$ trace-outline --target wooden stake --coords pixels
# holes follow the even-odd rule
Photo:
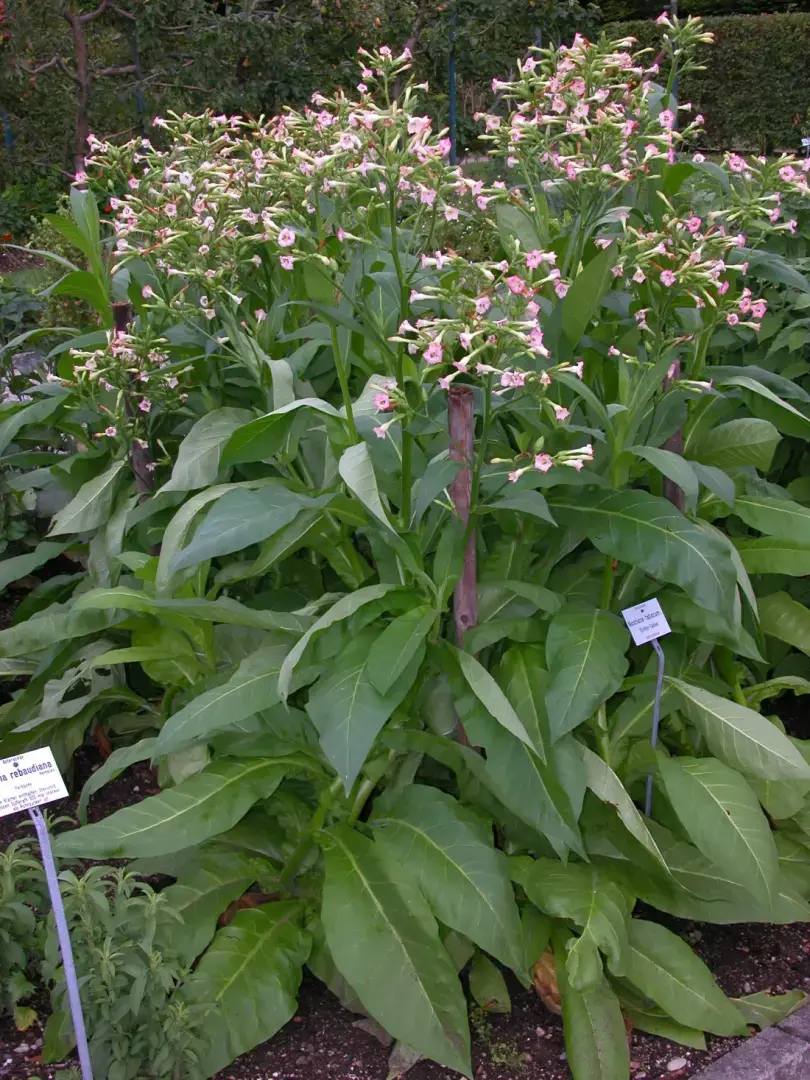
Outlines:
[[[450,451],[450,459],[462,463],[450,487],[450,494],[457,514],[464,528],[468,530],[472,484],[472,467],[474,455],[474,400],[471,388],[461,386],[451,388],[448,392],[448,404]],[[475,530],[470,530],[465,550],[462,574],[454,593],[454,617],[458,647],[463,648],[464,634],[477,624],[477,579]]]
[[[147,447],[141,445],[139,440],[132,439],[129,453],[131,466],[135,476],[136,490],[139,497],[139,502],[143,502],[154,489],[154,472],[147,467],[152,461]],[[132,309],[130,303],[125,302],[115,302],[111,305],[116,333],[126,333],[132,321]],[[135,413],[131,397],[127,393],[126,398],[126,408],[128,416],[133,417]]]

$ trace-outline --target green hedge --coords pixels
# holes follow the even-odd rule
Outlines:
[[[768,14],[810,10],[810,0],[678,0],[678,15],[708,16]],[[664,6],[663,0],[603,0],[601,6],[603,17],[606,22],[656,18],[661,12]]]
[[[715,34],[715,44],[706,50],[706,70],[690,74],[681,81],[679,96],[681,101],[690,101],[705,118],[705,145],[712,149],[734,149],[767,151],[800,148],[800,126],[810,105],[810,13],[795,12],[769,15],[712,17],[704,19],[706,29]],[[661,40],[661,29],[653,21],[612,23],[604,27],[607,34],[635,36],[641,46],[657,48]]]

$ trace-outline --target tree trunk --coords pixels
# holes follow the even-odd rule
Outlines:
[[[474,399],[471,389],[462,386],[451,388],[448,392],[448,401],[450,452],[451,459],[463,463],[450,486],[450,494],[457,514],[466,530],[469,523],[472,480],[472,466],[474,454]],[[475,531],[471,530],[466,544],[462,574],[454,593],[454,616],[458,648],[463,648],[465,632],[477,625],[477,580]]]
[[[89,111],[90,78],[88,68],[87,44],[81,16],[66,13],[64,17],[69,23],[73,36],[76,61],[77,108],[74,154],[74,173],[83,173],[87,148],[87,137],[89,133]]]

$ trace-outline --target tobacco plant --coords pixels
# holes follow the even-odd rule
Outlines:
[[[809,748],[761,710],[779,692],[810,690],[803,674],[774,674],[773,637],[802,652],[807,608],[760,577],[779,548],[785,573],[803,573],[810,549],[810,514],[771,471],[810,436],[810,398],[798,383],[753,359],[777,281],[793,305],[810,294],[809,281],[775,249],[806,211],[807,175],[794,159],[704,161],[685,152],[701,121],[656,81],[656,58],[632,52],[633,40],[576,40],[568,49],[534,51],[497,90],[509,112],[481,117],[505,179],[489,186],[448,165],[449,142],[420,111],[420,88],[406,81],[409,54],[363,53],[357,95],[315,96],[310,109],[260,120],[210,115],[161,119],[163,143],[95,144],[87,175],[117,215],[107,254],[89,190],[72,198],[87,249],[104,255],[89,273],[106,330],[93,329],[58,352],[58,380],[32,389],[33,404],[7,407],[0,443],[32,448],[49,431],[36,471],[72,493],[29,561],[2,565],[8,581],[68,548],[83,570],[42,584],[0,643],[8,672],[30,671],[30,683],[4,711],[2,755],[50,742],[66,763],[92,723],[116,748],[83,791],[81,811],[105,782],[138,759],[157,763],[163,791],[57,839],[60,858],[134,858],[136,871],[174,876],[167,896],[184,918],[182,958],[194,968],[170,998],[185,1007],[207,1004],[199,1066],[206,1077],[275,1032],[294,1014],[303,965],[398,1039],[398,1049],[470,1075],[468,1011],[457,972],[472,958],[473,993],[508,1008],[495,960],[561,1010],[575,1080],[624,1080],[630,1072],[625,1022],[692,1046],[769,1022],[758,1001],[729,1001],[686,942],[649,916],[651,909],[703,922],[788,922],[810,918]],[[669,621],[658,746],[651,745],[657,670],[651,649],[632,646],[619,612],[657,596]],[[697,21],[667,21],[667,48],[682,71],[706,38]],[[492,256],[471,261],[442,239],[461,219]],[[259,900],[217,930],[218,916],[251,888]],[[731,332],[740,349],[734,364],[716,343]],[[648,774],[655,778],[651,816],[642,812]]]

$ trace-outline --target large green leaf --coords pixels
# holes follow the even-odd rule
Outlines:
[[[291,414],[300,409],[305,409],[320,413],[342,423],[339,412],[326,402],[316,398],[308,398],[294,401],[270,413],[237,427],[226,441],[221,455],[220,464],[224,466],[261,461],[273,456],[280,450],[292,418]]]
[[[567,974],[565,961],[568,942],[565,935],[557,933],[554,942],[555,967],[562,1003],[563,1028],[568,1061],[574,1080],[626,1080],[630,1074],[630,1062],[627,1035],[620,1005],[610,984],[604,978],[595,989],[583,993],[571,986]]]
[[[544,667],[545,658],[541,649],[530,645],[512,645],[503,655],[497,674],[505,693],[541,756],[545,756],[545,747],[549,742],[549,724],[545,701],[545,692],[548,682],[548,675]]]
[[[505,980],[499,968],[481,952],[476,951],[473,957],[469,974],[469,991],[476,1002],[486,1013],[511,1014],[511,1001]]]
[[[770,468],[773,455],[781,437],[776,427],[767,420],[755,418],[740,418],[715,426],[702,433],[696,445],[689,447],[689,457],[694,457],[703,464],[726,469],[740,466],[751,465],[763,472],[767,472]]]
[[[238,913],[230,924],[219,931],[194,971],[183,984],[181,996],[187,1003],[207,1006],[203,1028],[204,1046],[201,1056],[202,1073],[207,1078],[227,1067],[237,1057],[270,1038],[295,1014],[303,965],[309,953],[310,939],[301,926],[303,910],[300,901],[281,901]]]
[[[375,518],[387,528],[394,531],[382,501],[379,491],[370,454],[365,443],[359,443],[348,448],[341,457],[338,464],[339,473],[349,489]]]
[[[748,1034],[745,1020],[717,985],[709,970],[682,939],[657,923],[636,919],[630,922],[629,945],[626,958],[626,973],[631,982],[647,997],[654,1001],[678,1022],[687,1026],[726,1036]]]
[[[385,695],[400,676],[420,649],[436,618],[436,612],[427,605],[416,605],[404,614],[393,620],[375,640],[369,653],[369,677],[376,690],[381,694]]]
[[[601,302],[605,293],[609,290],[612,280],[610,271],[616,260],[616,246],[611,244],[598,253],[579,271],[562,302],[562,327],[569,344],[572,348],[578,345]]]
[[[511,886],[505,856],[493,847],[491,830],[484,831],[478,818],[449,795],[433,787],[411,784],[392,807],[371,819],[376,830],[376,842],[413,875],[437,918],[444,924],[458,931],[506,965],[519,972],[522,968],[523,954],[520,919]]]
[[[584,853],[574,809],[558,774],[557,763],[553,756],[547,764],[525,743],[514,736],[491,717],[470,694],[469,700],[456,700],[456,706],[470,742],[487,750],[483,774],[484,780],[493,793],[515,816],[547,838],[562,859],[571,850]]]
[[[244,409],[222,408],[208,413],[195,423],[181,444],[170,478],[160,491],[190,491],[207,487],[215,482],[220,468],[220,452],[232,433],[251,419],[251,414]]]
[[[344,620],[364,606],[383,597],[397,587],[391,584],[383,583],[361,588],[342,598],[329,608],[302,636],[287,656],[279,673],[278,690],[280,697],[285,701],[289,693],[294,671],[311,641],[319,633],[338,622]],[[0,645],[2,645],[2,634],[0,634]]]
[[[706,643],[724,645],[740,655],[759,661],[763,659],[753,638],[738,622],[730,623],[722,616],[694,603],[681,593],[673,591],[667,591],[666,595],[659,596],[660,601],[672,630],[690,635]]]
[[[27,405],[17,410],[0,423],[0,453],[2,453],[15,438],[19,431],[30,424],[39,423],[49,418],[64,404],[66,394],[55,394]]]
[[[703,1031],[679,1024],[662,1009],[652,1003],[642,995],[634,993],[627,983],[615,987],[625,1015],[632,1023],[634,1029],[657,1035],[670,1041],[702,1050],[706,1050],[706,1041]]]
[[[0,657],[28,656],[56,644],[62,645],[74,639],[102,631],[122,621],[123,614],[115,610],[65,610],[59,605],[53,605],[44,612],[0,632]]]
[[[236,852],[215,852],[203,851],[188,869],[182,868],[180,878],[177,883],[163,890],[162,895],[167,901],[172,911],[181,916],[182,921],[165,924],[163,939],[185,964],[191,965],[214,937],[218,919],[232,902],[243,895],[256,878],[256,865],[247,854]]]
[[[205,743],[213,735],[241,722],[250,716],[279,702],[277,687],[279,670],[288,651],[286,646],[270,645],[261,648],[246,658],[228,681],[196,697],[166,721],[159,734],[155,750],[156,757],[199,743]]]
[[[134,763],[152,758],[156,742],[156,738],[150,737],[133,744],[116,748],[97,770],[93,772],[83,786],[77,809],[77,815],[81,823],[85,824],[87,820],[87,808],[92,795]]]
[[[721,377],[717,385],[740,387],[744,392],[743,396],[754,414],[772,422],[781,432],[807,440],[810,436],[810,419],[798,409],[761,382],[746,375]]]
[[[359,636],[340,656],[331,661],[328,668],[311,689],[306,709],[319,734],[324,754],[343,782],[347,794],[357,777],[378,734],[412,686],[425,651],[415,654],[403,672],[385,695],[381,695],[375,687],[370,676],[370,652],[373,647],[374,631]]]
[[[495,680],[483,666],[471,655],[448,644],[447,647],[457,659],[462,674],[470,689],[481,704],[494,719],[506,729],[537,753],[542,754],[542,747],[535,746],[514,708]]]
[[[772,905],[773,885],[778,875],[778,857],[771,829],[755,794],[742,776],[717,759],[669,758],[659,754],[659,769],[667,795],[674,811],[695,846],[765,907]]]
[[[738,550],[746,571],[750,574],[782,574],[802,577],[810,575],[810,543],[802,543],[797,540],[767,536],[756,538],[734,538],[734,543]]]
[[[552,618],[546,641],[546,657],[550,680],[545,697],[551,740],[555,741],[587,720],[597,708],[620,688],[628,667],[625,653],[629,645],[629,634],[618,618],[607,612],[569,603]]]
[[[736,593],[736,572],[724,544],[684,516],[668,501],[642,491],[607,492],[586,490],[554,498],[552,506],[560,523],[586,535],[601,552],[645,571],[655,578],[679,585],[698,604],[732,617]]]
[[[600,951],[610,958],[611,968],[615,974],[621,974],[627,939],[627,928],[633,900],[616,884],[594,867],[571,862],[567,864],[544,858],[517,857],[510,860],[510,869],[513,877],[523,888],[531,902],[548,915],[573,922],[582,931],[580,937],[569,942],[566,966],[571,985],[578,990],[591,989],[599,983],[603,974]]]
[[[26,576],[63,552],[68,545],[68,542],[56,542],[42,541],[33,550],[24,554],[0,560],[0,590],[5,589],[8,584]]]
[[[454,966],[439,937],[437,925],[426,902],[395,861],[383,860],[372,842],[347,826],[338,826],[329,831],[324,855],[325,871],[322,917],[327,945],[338,969],[355,991],[365,1008],[391,1035],[442,1065],[471,1076],[466,1004]]]
[[[207,559],[239,551],[251,545],[260,543],[291,522],[301,510],[324,507],[330,500],[330,495],[311,497],[293,491],[280,484],[263,487],[255,491],[239,489],[225,493],[208,512],[189,544],[175,555],[170,566],[171,572],[200,563]]]
[[[738,495],[734,505],[734,511],[746,524],[762,533],[794,542],[810,544],[810,509],[789,499],[784,499],[759,495]]]
[[[193,846],[230,828],[239,821],[257,800],[267,798],[275,791],[290,766],[282,759],[231,759],[218,760],[181,784],[117,811],[100,822],[58,834],[54,846],[56,853],[63,858],[113,858],[168,854]]]
[[[681,488],[684,494],[687,507],[693,511],[696,506],[699,494],[699,478],[689,461],[680,455],[660,448],[649,446],[633,446],[628,448],[629,452],[650,464],[662,474]]]
[[[777,592],[764,597],[760,600],[759,607],[760,625],[763,633],[788,643],[810,656],[810,611],[802,604],[795,600],[787,592]]]
[[[118,486],[119,475],[126,466],[126,461],[120,460],[115,462],[103,473],[83,485],[75,496],[55,517],[49,531],[49,536],[88,532],[106,523],[111,514]]]
[[[647,850],[660,865],[666,869],[666,863],[645,820],[617,775],[600,757],[583,745],[579,746],[586,769],[587,786],[603,803],[615,809],[624,826]]]
[[[776,726],[753,710],[676,678],[667,677],[667,683],[677,691],[684,712],[699,729],[712,753],[727,764],[740,771],[765,780],[791,779],[800,780],[810,779],[810,766],[791,742]]]

